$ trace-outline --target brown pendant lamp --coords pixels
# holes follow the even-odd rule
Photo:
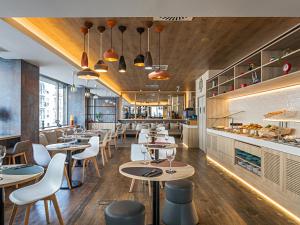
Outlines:
[[[116,25],[116,21],[114,20],[108,20],[107,22],[107,26],[110,28],[111,32],[111,45],[109,50],[108,48],[108,50],[104,52],[103,56],[105,61],[111,62],[115,62],[118,61],[118,55],[114,49],[113,50],[112,39],[112,28]]]
[[[103,60],[102,44],[103,42],[102,43],[103,37],[103,32],[105,31],[105,27],[103,26],[98,26],[98,28],[97,28],[100,34],[100,57],[98,61],[94,66],[94,70],[97,72],[101,72],[103,73],[108,72],[108,64],[107,66]]]
[[[144,33],[145,29],[142,27],[138,27],[137,30],[138,34],[139,32],[140,38],[140,51],[139,53],[134,60],[134,65],[138,67],[143,67],[145,66],[144,61],[144,55],[142,54],[141,47],[142,42],[141,39],[142,33]]]
[[[86,36],[88,32],[88,28],[89,29],[86,25],[91,25],[86,23],[85,22],[85,26],[83,27],[81,27],[81,31],[83,35],[84,41],[84,45],[83,52],[81,58],[81,67],[84,69],[88,68],[88,56],[86,50]]]
[[[148,31],[148,42],[147,51],[145,55],[145,70],[152,70],[153,64],[153,62],[150,50],[150,28],[152,27],[153,23],[152,21],[147,21],[146,24]]]
[[[170,79],[170,75],[165,71],[162,71],[160,68],[161,63],[160,62],[160,34],[162,31],[164,27],[161,25],[157,25],[155,29],[155,30],[158,34],[159,41],[158,42],[158,48],[159,64],[158,64],[159,66],[157,70],[152,72],[149,75],[148,73],[148,78],[151,80],[168,80]]]
[[[86,62],[85,66],[87,66],[87,67],[77,73],[77,77],[81,79],[91,80],[92,79],[98,79],[99,77],[99,75],[94,71],[90,69],[88,65],[89,51],[89,32],[91,28],[94,25],[90,22],[85,22],[85,27],[80,29],[82,30],[80,31],[86,32],[88,36],[88,47],[87,51],[88,51],[86,59],[84,59],[85,64]]]

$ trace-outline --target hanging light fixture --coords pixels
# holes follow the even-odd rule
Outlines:
[[[153,23],[152,21],[148,21],[147,23],[146,21],[146,25],[148,30],[148,44],[147,51],[145,57],[145,69],[147,70],[151,70],[153,65],[153,62],[150,50],[150,28],[152,27]]]
[[[140,49],[139,56],[138,54],[134,60],[134,65],[138,67],[143,67],[145,66],[144,61],[144,55],[142,54],[141,47],[141,39],[142,33],[143,33],[145,29],[143,27],[139,27],[138,26],[137,31],[140,35]]]
[[[72,76],[73,74],[73,82],[70,88],[70,91],[73,93],[77,91],[77,89],[74,82],[74,78],[75,72],[73,72]]]
[[[159,41],[158,42],[158,52],[159,60],[158,68],[157,70],[152,72],[149,75],[148,73],[148,78],[151,80],[168,80],[170,79],[170,75],[165,71],[162,71],[160,68],[161,63],[160,62],[160,33],[162,32],[163,28],[163,26],[161,25],[157,25],[155,30],[158,34]]]
[[[83,33],[84,41],[84,45],[83,52],[81,58],[81,66],[83,69],[88,68],[88,55],[87,55],[85,47],[86,47],[86,36],[88,32],[88,28],[85,26],[86,27],[81,27],[81,32]]]
[[[86,32],[87,32],[88,38],[88,47],[87,52],[88,50],[87,57],[87,64],[84,66],[87,66],[87,68],[85,68],[77,73],[77,77],[81,79],[85,79],[87,80],[94,79],[98,79],[99,77],[99,75],[94,71],[90,69],[88,65],[89,51],[89,34],[90,30],[93,25],[93,23],[89,22],[85,22],[85,27],[81,28],[81,31]]]
[[[88,98],[90,98],[91,94],[89,89],[86,89],[85,93],[85,97]]]
[[[98,26],[98,28],[97,28],[100,34],[100,57],[97,63],[95,64],[94,69],[96,72],[100,72],[105,73],[103,72],[108,72],[108,67],[105,63],[102,58],[103,58],[102,48],[103,32],[105,31],[105,27],[103,26]]]
[[[110,49],[106,50],[108,51],[105,51],[103,55],[104,59],[105,60],[109,62],[114,62],[118,61],[118,55],[114,49],[113,50],[112,41],[112,28],[116,25],[116,21],[114,20],[108,20],[107,22],[107,26],[110,27],[111,33],[111,44]]]
[[[126,26],[119,26],[119,30],[121,31],[122,35],[122,50],[121,55],[119,61],[119,72],[124,73],[126,72],[126,64],[125,59],[123,55],[123,34],[126,30]]]

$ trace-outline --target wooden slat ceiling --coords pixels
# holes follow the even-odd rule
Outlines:
[[[139,36],[136,30],[137,26],[145,26],[145,21],[152,20],[152,18],[115,18],[117,21],[117,25],[113,30],[113,46],[121,55],[121,34],[117,27],[120,25],[127,25],[127,30],[124,34],[124,54],[127,64],[127,73],[123,74],[118,72],[118,63],[109,63],[109,73],[103,76],[118,86],[122,90],[152,90],[144,86],[148,84],[159,84],[159,90],[176,90],[176,86],[180,86],[182,91],[189,90],[195,90],[194,83],[196,78],[208,69],[222,69],[254,50],[293,26],[300,22],[300,18],[195,18],[190,22],[159,22],[166,26],[161,36],[161,64],[165,64],[169,66],[168,70],[172,78],[168,81],[151,81],[147,79],[147,71],[133,66],[133,61],[135,57],[139,52]],[[91,32],[91,42],[90,65],[94,65],[99,57],[99,35],[95,28],[99,25],[105,25],[105,21],[110,18],[27,18],[31,23],[43,32],[46,36],[66,50],[80,62],[83,45],[83,40],[80,28],[86,20],[94,22],[94,26]],[[157,42],[158,38],[152,27],[151,34],[151,44],[150,46],[155,65],[158,62]],[[110,45],[110,33],[107,29],[104,34],[104,50],[108,49]],[[145,32],[142,37],[142,49],[144,53],[147,48],[147,33]]]

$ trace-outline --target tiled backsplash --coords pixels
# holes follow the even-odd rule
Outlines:
[[[251,96],[229,100],[229,109],[230,113],[241,111],[246,111],[242,113],[234,116],[234,122],[251,123],[258,123],[264,125],[271,124],[278,125],[278,122],[271,122],[263,120],[265,114],[269,112],[283,109],[300,111],[300,86],[296,86],[294,87],[288,88]],[[300,137],[300,123],[295,123],[289,122],[288,126],[296,129],[296,134]]]

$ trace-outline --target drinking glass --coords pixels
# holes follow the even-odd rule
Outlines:
[[[147,164],[146,157],[146,155],[148,152],[147,148],[143,145],[141,147],[141,153],[143,154],[144,158],[142,165],[143,164]]]
[[[176,172],[176,171],[172,169],[172,162],[175,158],[175,150],[173,149],[167,149],[166,152],[166,157],[169,162],[169,168],[170,169],[166,170],[166,173],[172,174]]]
[[[2,169],[2,163],[4,158],[6,154],[6,147],[4,146],[0,146],[0,172]],[[0,174],[0,180],[3,180],[2,176]]]

